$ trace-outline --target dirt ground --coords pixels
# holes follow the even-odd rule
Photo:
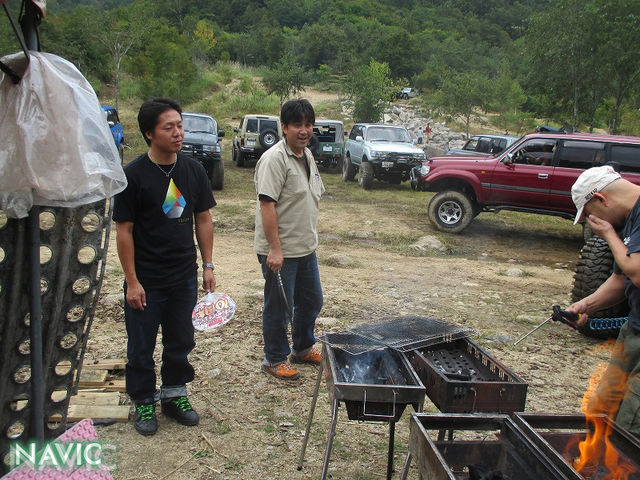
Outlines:
[[[388,315],[426,315],[475,329],[473,339],[528,383],[526,412],[577,413],[589,378],[597,365],[609,357],[605,344],[580,335],[559,324],[549,324],[515,348],[512,344],[521,335],[549,316],[552,304],[568,305],[574,265],[581,245],[581,233],[566,220],[513,213],[481,214],[462,235],[446,235],[433,229],[426,216],[426,205],[431,194],[411,192],[407,184],[392,186],[377,184],[371,192],[362,192],[355,183],[344,184],[336,172],[322,172],[327,191],[321,204],[319,261],[324,291],[324,307],[317,324],[317,332],[338,331]],[[136,434],[131,422],[99,428],[100,440],[117,446],[115,479],[303,479],[320,477],[331,414],[326,385],[322,383],[303,470],[299,472],[296,467],[317,375],[314,366],[301,366],[301,379],[287,384],[261,373],[262,345],[261,327],[262,281],[259,266],[252,251],[254,199],[251,191],[253,168],[240,169],[226,163],[225,190],[214,193],[219,205],[212,210],[216,228],[214,252],[218,290],[230,294],[238,304],[235,318],[221,329],[196,334],[197,345],[191,356],[197,379],[189,386],[191,402],[202,417],[198,427],[183,427],[159,414],[159,432],[151,438]],[[349,421],[341,405],[329,471],[333,479],[377,479],[386,476],[387,424]],[[126,342],[121,299],[122,278],[112,231],[106,272],[84,362],[126,356]],[[398,473],[406,456],[411,408],[407,408],[396,428],[395,462]],[[443,242],[444,250],[411,248],[417,237],[431,235]],[[438,411],[427,397],[424,408],[428,412]],[[414,466],[408,478],[419,478]]]

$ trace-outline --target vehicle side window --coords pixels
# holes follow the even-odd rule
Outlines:
[[[502,151],[506,148],[506,140],[502,139],[493,139],[491,144],[490,153],[498,153]]]
[[[523,143],[514,153],[512,157],[512,162],[518,164],[541,165],[550,165],[552,161],[554,153],[556,149],[556,141],[549,139],[532,139]]]
[[[350,134],[349,139],[355,140],[358,135],[363,135],[361,126],[354,126],[351,131]]]
[[[558,166],[566,168],[586,169],[603,163],[604,159],[605,147],[605,143],[572,140],[568,140],[563,143],[562,149],[559,154]]]
[[[481,138],[478,143],[476,150],[477,151],[483,153],[489,153],[490,147],[490,143],[488,139]]]
[[[464,150],[475,151],[477,150],[478,137],[473,137],[467,141],[463,148]]]
[[[110,122],[116,123],[120,123],[117,113],[115,110],[108,110],[107,115],[107,121]]]
[[[611,148],[611,162],[617,164],[620,168],[620,172],[636,173],[640,173],[640,146],[622,145],[613,145]]]
[[[258,120],[256,119],[247,119],[246,128],[246,132],[249,133],[258,133]]]

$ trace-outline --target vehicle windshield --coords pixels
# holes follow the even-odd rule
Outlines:
[[[411,143],[411,139],[409,133],[403,128],[375,127],[368,129],[366,133],[366,140],[369,141],[396,142],[402,142]]]
[[[185,131],[192,132],[198,132],[214,134],[216,133],[217,129],[215,122],[212,118],[183,115],[183,126]]]

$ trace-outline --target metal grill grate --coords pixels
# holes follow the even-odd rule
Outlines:
[[[385,347],[384,343],[367,338],[356,333],[348,332],[338,333],[330,332],[322,335],[319,340],[336,349],[342,350],[352,355],[359,355],[374,350]]]
[[[414,316],[404,316],[400,317],[384,317],[374,323],[361,324],[350,329],[351,333],[367,338],[373,343],[377,343],[404,352],[444,342],[448,342],[468,336],[473,333],[472,329],[449,323],[432,317]]]

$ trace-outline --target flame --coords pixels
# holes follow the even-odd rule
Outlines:
[[[598,477],[604,480],[628,480],[630,474],[636,471],[633,465],[626,462],[621,462],[617,449],[611,444],[610,437],[613,429],[612,422],[605,422],[604,413],[609,419],[614,420],[625,390],[628,375],[614,364],[599,364],[589,381],[589,385],[582,400],[581,410],[585,415],[587,423],[587,433],[585,439],[578,444],[580,455],[573,465],[575,469],[583,475],[587,472],[593,472],[596,468],[604,466],[606,470],[605,475]]]

